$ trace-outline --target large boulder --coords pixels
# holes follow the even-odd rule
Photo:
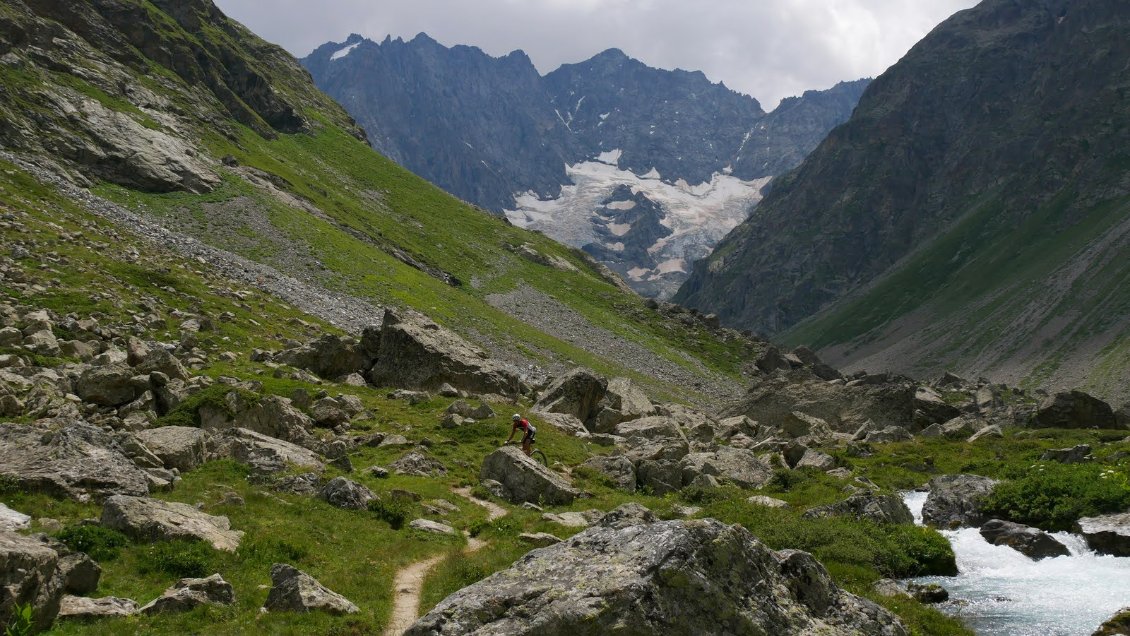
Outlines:
[[[374,337],[375,331],[366,331],[366,336],[361,341],[332,334],[327,334],[307,345],[279,352],[274,358],[275,362],[309,370],[326,380],[335,380],[353,373],[365,373],[372,365],[379,351],[379,338]]]
[[[945,529],[964,527],[979,527],[989,520],[980,510],[985,500],[991,493],[997,482],[989,478],[975,475],[963,474],[959,475],[945,475],[932,478],[928,485],[930,491],[923,507],[923,520],[926,524]]]
[[[188,504],[139,497],[119,496],[109,497],[104,504],[101,516],[101,524],[141,541],[164,541],[178,539],[193,539],[207,542],[219,550],[234,552],[238,546],[244,532],[232,530],[227,517],[209,515]]]
[[[114,437],[101,429],[80,420],[58,419],[25,424],[0,424],[0,475],[16,483],[21,489],[47,492],[59,496],[84,499],[115,494],[144,495],[149,491],[149,477],[123,451]]]
[[[982,537],[990,544],[1008,546],[1035,560],[1051,557],[1066,556],[1070,554],[1069,550],[1061,543],[1046,533],[1035,528],[999,519],[992,519],[982,525],[979,531]]]
[[[1130,607],[1124,607],[1101,625],[1091,636],[1125,636],[1130,633]]]
[[[559,377],[546,388],[533,408],[540,412],[561,413],[574,416],[588,425],[590,420],[596,415],[599,409],[598,405],[605,396],[608,386],[607,380],[584,368],[576,368]]]
[[[1088,444],[1081,444],[1070,448],[1054,449],[1050,449],[1044,452],[1039,459],[1042,461],[1054,461],[1060,463],[1069,464],[1082,463],[1094,459],[1091,455],[1092,447]]]
[[[162,595],[141,608],[139,612],[146,615],[186,612],[205,604],[218,605],[231,605],[235,600],[233,587],[217,573],[205,578],[191,578],[181,579],[173,587],[166,589]]]
[[[28,605],[32,606],[32,621],[37,631],[43,631],[53,622],[59,612],[60,602],[64,594],[64,579],[57,574],[59,555],[42,541],[13,532],[0,530],[0,625],[8,625],[18,607]]]
[[[134,376],[139,375],[126,365],[118,363],[92,367],[83,372],[75,382],[75,392],[83,401],[102,406],[109,406],[114,407],[126,404],[136,399],[145,390],[133,381]]]
[[[210,459],[230,458],[250,466],[254,471],[262,473],[272,473],[281,472],[292,468],[311,470],[321,472],[324,468],[324,464],[314,452],[300,446],[246,429],[234,428],[213,436],[209,440],[208,455]]]
[[[312,611],[321,611],[337,615],[351,614],[359,612],[359,608],[344,597],[326,588],[311,576],[287,564],[275,563],[271,568],[272,587],[263,608],[269,611],[286,611],[304,613]]]
[[[506,446],[495,451],[484,459],[480,473],[480,480],[494,480],[501,484],[507,495],[507,499],[514,503],[542,503],[550,505],[569,505],[579,493],[566,479],[548,469],[524,454],[522,450],[515,446]]]
[[[798,372],[758,377],[741,400],[722,414],[726,417],[744,415],[764,425],[779,426],[778,422],[787,421],[795,411],[825,421],[834,432],[854,432],[868,420],[877,428],[905,425],[914,419],[916,385],[907,381],[891,381],[874,384],[861,382],[851,386],[822,380],[806,372]]]
[[[895,616],[871,602],[842,591],[814,558],[800,551],[771,551],[742,527],[711,520],[655,521],[651,516],[617,515],[615,510],[596,525],[560,543],[531,552],[510,567],[448,597],[406,631],[407,636],[436,636],[472,634],[506,634],[516,636],[593,636],[613,633],[650,634],[846,634],[894,636],[908,633]]]
[[[517,374],[500,364],[491,360],[488,355],[470,344],[454,333],[417,314],[398,314],[386,309],[380,334],[379,354],[368,376],[369,381],[375,385],[417,389],[434,390],[445,384],[470,392],[515,395],[520,393],[521,383]]]
[[[106,618],[117,618],[131,616],[138,613],[139,609],[138,603],[130,599],[113,597],[91,598],[76,596],[64,596],[61,602],[58,620],[73,620],[88,621]]]
[[[169,426],[139,431],[136,436],[140,442],[163,462],[166,467],[186,471],[194,469],[205,461],[207,449],[207,434],[204,430],[194,427]]]
[[[681,485],[685,486],[693,483],[698,476],[705,475],[713,477],[720,481],[729,482],[743,488],[758,488],[766,484],[773,476],[773,470],[758,458],[751,450],[721,446],[710,452],[690,453],[681,459],[679,465],[681,473]]]
[[[1082,535],[1091,549],[1101,554],[1125,557],[1130,556],[1130,513],[1121,513],[1094,517],[1082,518],[1076,522],[1076,531]]]
[[[869,491],[865,491],[853,495],[842,501],[836,503],[810,509],[803,514],[805,518],[822,518],[838,516],[847,516],[871,521],[882,524],[914,524],[913,514],[899,496],[887,494],[881,494]]]
[[[343,477],[336,477],[325,484],[318,494],[319,498],[336,507],[346,509],[365,510],[368,503],[376,497],[368,488],[363,485]]]
[[[1092,428],[1109,429],[1118,428],[1113,408],[1107,403],[1081,391],[1075,390],[1056,394],[1045,399],[1040,405],[1032,424],[1039,428]]]
[[[224,397],[223,404],[203,404],[198,411],[202,428],[206,430],[221,431],[234,428],[247,429],[274,438],[302,445],[310,445],[313,439],[310,432],[314,425],[312,419],[292,405],[291,400],[275,395],[267,395],[256,399],[250,398],[238,391],[233,390]]]

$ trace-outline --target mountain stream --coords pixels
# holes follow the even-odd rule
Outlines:
[[[1088,549],[1082,537],[1064,532],[1052,534],[1072,552],[1069,556],[1034,561],[1009,547],[992,545],[985,541],[975,527],[941,532],[951,542],[960,572],[957,577],[921,577],[913,581],[939,584],[950,592],[950,601],[938,607],[943,611],[959,618],[980,636],[1066,636],[1089,635],[1122,608],[1130,606],[1130,559],[1098,555]],[[922,524],[922,511],[927,492],[908,492],[903,495],[918,524]]]

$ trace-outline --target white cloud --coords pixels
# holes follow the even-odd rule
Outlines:
[[[379,41],[387,35],[408,39],[423,31],[447,46],[467,43],[498,57],[518,48],[524,50],[543,74],[562,64],[582,61],[607,48],[618,48],[652,66],[704,71],[712,80],[757,97],[768,110],[784,97],[847,80],[880,74],[937,24],[956,11],[975,5],[974,0],[667,0],[314,0],[215,0],[219,7],[266,39],[280,44],[299,57],[325,42],[342,40],[353,31]]]

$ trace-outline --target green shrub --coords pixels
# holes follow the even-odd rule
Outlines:
[[[146,547],[140,556],[138,569],[143,573],[163,573],[182,578],[197,578],[206,576],[213,572],[216,552],[212,546],[206,542],[194,540],[174,540],[172,541],[156,543]]]
[[[1095,464],[1060,464],[1051,463],[1034,465],[1024,476],[998,484],[981,509],[988,515],[1052,531],[1069,530],[1078,518],[1123,511],[1130,507],[1130,490],[1125,473]]]
[[[888,545],[884,554],[894,556],[881,559],[877,565],[886,575],[899,578],[934,575],[945,576],[954,576],[958,573],[955,556],[948,540],[933,529],[919,526],[905,525],[889,525],[884,528]]]
[[[73,550],[83,552],[96,561],[110,561],[117,557],[121,548],[129,544],[128,538],[120,532],[100,526],[90,525],[78,525],[65,528],[56,535],[59,540]]]
[[[297,545],[284,540],[272,538],[266,538],[257,540],[244,540],[239,547],[238,552],[241,561],[253,561],[266,564],[281,563],[295,564],[305,558],[309,552],[305,546]]]
[[[373,513],[380,519],[387,522],[393,529],[400,530],[411,511],[409,505],[403,501],[391,500],[387,501],[381,498],[377,498],[369,501],[367,505],[369,511]]]
[[[27,636],[33,633],[34,629],[33,612],[33,604],[16,605],[13,609],[11,618],[5,629],[4,636]]]

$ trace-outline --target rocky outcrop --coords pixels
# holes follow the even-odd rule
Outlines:
[[[635,633],[701,633],[704,628],[718,633],[781,634],[824,633],[895,636],[907,633],[896,617],[867,600],[849,594],[835,586],[825,569],[807,553],[792,551],[772,552],[740,525],[728,526],[714,520],[658,521],[635,514],[619,515],[614,511],[595,526],[563,542],[529,553],[514,565],[448,597],[407,631],[408,636],[486,633],[551,636],[578,636],[613,633],[629,625]]]
[[[172,587],[167,589],[161,596],[140,608],[139,613],[149,615],[186,612],[205,604],[218,605],[230,605],[235,602],[234,588],[217,573],[205,578],[186,578],[179,581]]]
[[[837,516],[847,516],[859,519],[863,519],[882,524],[910,524],[914,523],[913,515],[901,498],[895,495],[885,495],[867,491],[853,495],[838,503],[812,508],[805,512],[803,516],[810,519],[823,518]]]
[[[380,334],[379,355],[368,375],[368,379],[373,385],[435,390],[445,383],[469,392],[515,395],[521,393],[521,384],[517,375],[507,367],[490,359],[488,355],[470,344],[456,334],[417,314],[399,314],[386,309]]]
[[[359,612],[359,608],[344,597],[326,588],[311,576],[287,564],[272,564],[271,573],[272,586],[264,606],[267,611],[285,611],[303,613],[314,611],[320,611],[338,615],[352,614]]]
[[[0,424],[0,474],[12,480],[22,488],[33,491],[43,491],[59,496],[83,499],[93,496],[102,497],[115,494],[144,495],[149,492],[149,477],[125,453],[113,437],[101,429],[80,420],[42,420],[31,424]]]
[[[1089,428],[1112,429],[1117,427],[1114,411],[1109,404],[1081,391],[1076,390],[1056,394],[1045,399],[1040,405],[1032,425],[1041,428]]]
[[[933,478],[928,485],[930,492],[923,506],[923,520],[926,524],[945,529],[951,529],[961,527],[980,527],[989,519],[979,510],[982,504],[992,491],[997,482],[989,478],[973,475],[963,474],[961,475],[946,475]]]
[[[1039,560],[1045,558],[1070,555],[1069,550],[1061,543],[1043,531],[1019,524],[998,519],[992,519],[982,525],[979,531],[982,537],[989,543],[995,545],[1006,545],[1035,560]]]
[[[64,581],[57,573],[59,555],[44,543],[36,539],[0,529],[0,625],[8,625],[18,606],[32,606],[32,621],[37,631],[43,631],[53,622],[59,611],[60,602],[64,594]]]
[[[515,446],[506,446],[493,452],[484,459],[480,473],[480,480],[494,480],[501,484],[507,499],[514,503],[522,503],[526,502],[551,505],[569,505],[579,493],[564,478],[549,470],[523,453],[521,449]]]
[[[1075,525],[1075,530],[1084,537],[1089,547],[1098,553],[1124,557],[1130,556],[1130,513],[1123,513],[1083,518],[1078,520]]]
[[[107,499],[103,507],[101,522],[103,526],[116,530],[140,541],[164,541],[176,539],[189,539],[206,541],[218,550],[234,552],[238,546],[243,535],[242,531],[232,530],[227,517],[209,515],[188,504],[127,496],[114,496]]]

